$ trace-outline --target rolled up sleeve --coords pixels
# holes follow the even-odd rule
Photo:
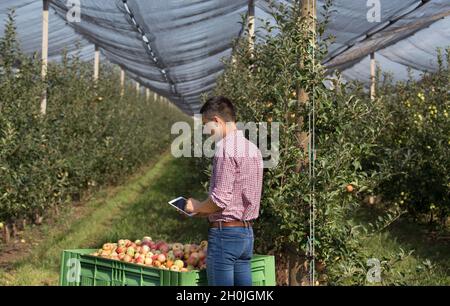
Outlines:
[[[210,190],[210,197],[215,204],[221,209],[224,209],[232,203],[233,195],[233,189],[236,173],[236,162],[233,157],[226,156],[221,157],[217,157],[214,164],[213,174],[211,184],[212,188]]]

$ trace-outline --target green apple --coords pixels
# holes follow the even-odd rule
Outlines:
[[[180,269],[184,267],[184,262],[182,260],[178,259],[174,262],[173,266],[178,266],[179,268]]]
[[[126,253],[128,255],[132,257],[133,257],[135,253],[135,249],[132,247],[128,247]]]

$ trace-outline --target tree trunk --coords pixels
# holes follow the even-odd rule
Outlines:
[[[17,229],[16,222],[15,220],[12,224],[11,236],[14,238],[18,237],[17,236],[17,231],[18,233]]]
[[[5,244],[9,244],[10,242],[10,235],[9,224],[5,224],[3,228],[3,239],[5,243]]]
[[[41,217],[39,213],[35,213],[34,223],[37,225],[41,225],[43,220],[43,219],[42,215]]]

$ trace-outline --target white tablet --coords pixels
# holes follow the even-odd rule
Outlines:
[[[186,215],[190,217],[191,217],[197,214],[195,213],[188,213],[184,210],[185,208],[186,202],[187,200],[183,197],[179,197],[177,198],[172,200],[168,202],[169,204]]]

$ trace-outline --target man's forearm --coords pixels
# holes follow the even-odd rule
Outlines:
[[[197,213],[206,214],[211,214],[221,210],[212,200],[209,196],[205,201],[201,202],[195,210]]]

